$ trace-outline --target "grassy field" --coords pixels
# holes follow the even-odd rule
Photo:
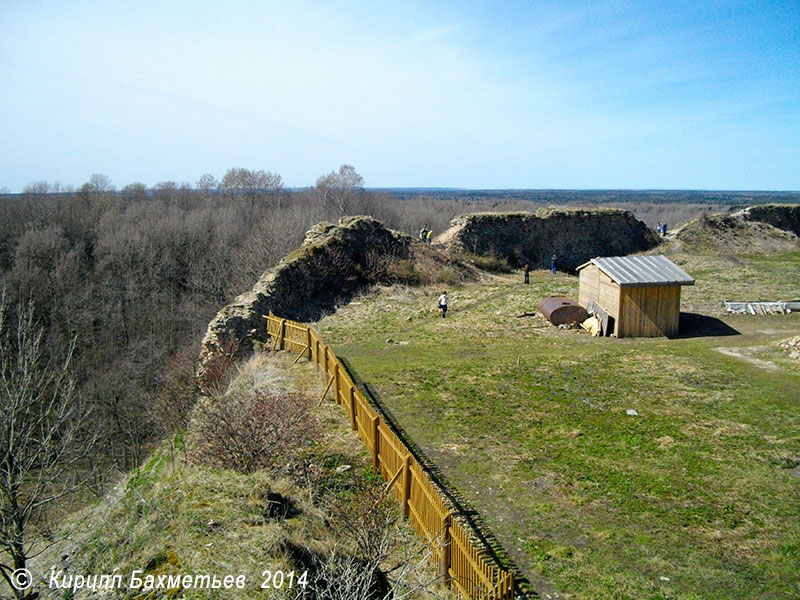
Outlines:
[[[543,598],[800,598],[800,469],[800,365],[777,347],[777,341],[800,333],[800,315],[761,317],[722,315],[721,302],[727,299],[787,299],[800,296],[800,253],[726,256],[677,248],[669,255],[699,281],[685,290],[683,310],[706,316],[686,316],[687,329],[681,339],[597,339],[576,331],[555,329],[539,317],[516,317],[535,310],[539,298],[557,293],[577,298],[577,278],[534,271],[529,287],[521,285],[521,275],[491,276],[449,290],[451,309],[444,320],[434,307],[441,289],[386,288],[360,298],[318,323],[320,333],[378,395],[455,488],[475,506],[526,577]]]

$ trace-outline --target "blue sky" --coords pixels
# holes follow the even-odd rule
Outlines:
[[[165,180],[195,182],[203,172],[221,177],[230,166],[279,172],[288,186],[306,186],[345,162],[354,165],[369,187],[555,188],[627,188],[800,190],[800,1],[748,2],[709,1],[509,2],[242,2],[115,2],[0,0],[0,186],[16,192],[37,179],[78,186],[95,173],[105,173],[118,188],[138,180],[150,186]]]

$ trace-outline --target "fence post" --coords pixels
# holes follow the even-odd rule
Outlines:
[[[328,346],[323,344],[323,359],[322,363],[323,369],[324,372],[329,375],[328,370]]]
[[[451,552],[452,542],[450,538],[450,525],[452,514],[448,512],[444,519],[440,542],[441,546],[439,568],[439,575],[444,585],[449,588],[450,580]]]
[[[373,446],[372,450],[373,468],[380,474],[379,461],[379,418],[377,414],[372,417],[372,426]]]
[[[403,472],[401,496],[403,518],[408,518],[409,514],[409,505],[410,497],[411,479],[412,475],[410,467],[411,459],[411,455],[407,454],[404,459],[403,466]]]
[[[313,355],[312,348],[312,340],[311,329],[308,325],[306,328],[306,337],[307,345],[308,361],[312,360]]]
[[[281,319],[278,340],[280,350],[283,350],[285,346],[284,342],[285,338],[286,326],[286,319]]]
[[[334,390],[334,397],[337,404],[341,404],[340,397],[340,386],[339,365],[337,361],[334,365],[334,372],[333,374],[334,378],[334,382],[333,386]]]
[[[350,411],[351,420],[351,424],[353,431],[357,430],[356,410],[355,393],[355,387],[350,385],[349,389]]]

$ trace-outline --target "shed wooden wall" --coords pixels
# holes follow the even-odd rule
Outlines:
[[[677,335],[679,326],[680,304],[680,286],[647,286],[645,287],[629,287],[621,288],[619,317],[617,321],[616,333],[617,337],[643,337],[672,336]]]
[[[643,337],[674,336],[678,333],[680,309],[680,286],[647,286],[622,288],[594,264],[590,264],[579,271],[579,304],[586,307],[589,301],[595,301],[614,318],[614,332],[617,337]]]
[[[586,307],[589,301],[598,301],[599,278],[598,278],[599,270],[595,264],[590,264],[579,271],[579,304]]]
[[[619,319],[620,299],[620,287],[609,276],[604,273],[594,264],[590,264],[579,271],[579,303],[585,308],[589,301],[595,301],[618,323]]]

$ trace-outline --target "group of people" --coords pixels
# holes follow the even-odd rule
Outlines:
[[[442,317],[445,319],[448,307],[448,300],[447,291],[443,291],[438,300],[438,307],[442,312]],[[526,263],[523,270],[524,276],[524,284],[530,284],[530,265]],[[553,254],[551,258],[551,272],[555,275],[557,272],[557,262],[558,258],[556,254]],[[420,239],[423,239],[423,234],[421,230],[420,235]]]
[[[430,244],[432,241],[432,230],[425,226],[420,230],[419,234],[419,238],[421,242]]]
[[[557,264],[558,258],[556,254],[553,254],[551,258],[551,263],[550,268],[553,275],[557,274]],[[525,263],[523,271],[524,275],[524,283],[529,285],[530,281],[529,275],[531,269],[529,264]]]
[[[658,232],[662,237],[666,235],[667,231],[667,224],[665,223],[659,222],[657,225],[657,230]]]

